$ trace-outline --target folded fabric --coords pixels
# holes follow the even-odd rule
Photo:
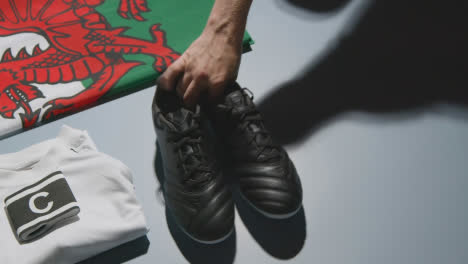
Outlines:
[[[64,126],[56,138],[41,142],[15,153],[0,155],[0,207],[6,210],[0,210],[0,264],[35,264],[46,263],[62,264],[76,263],[145,235],[148,231],[143,211],[137,199],[131,171],[125,164],[99,151],[87,132]]]
[[[154,85],[156,78],[190,46],[203,30],[215,0],[196,1],[192,0],[162,1],[130,0],[5,0],[0,2],[0,69],[1,75],[0,92],[0,138],[5,137],[47,122],[140,90]],[[244,39],[244,51],[249,51],[252,40],[246,32]]]
[[[65,220],[78,214],[80,210],[75,198],[61,170],[48,175],[39,181],[24,188],[6,197],[4,201],[11,225],[20,242],[25,242],[30,241],[44,234],[57,224],[61,224]]]

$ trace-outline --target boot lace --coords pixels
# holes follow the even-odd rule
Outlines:
[[[184,175],[184,183],[191,187],[202,186],[209,181],[210,181],[213,174],[212,165],[207,160],[201,144],[202,142],[202,132],[198,124],[196,124],[182,132],[172,134],[168,139],[174,143],[174,150],[178,153],[180,161],[177,166],[178,168],[182,168]]]

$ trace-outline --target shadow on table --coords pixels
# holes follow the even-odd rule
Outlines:
[[[248,231],[261,247],[269,254],[274,257],[285,260],[295,257],[302,249],[304,245],[306,237],[306,225],[304,209],[302,208],[294,215],[292,217],[285,219],[273,219],[266,217],[257,211],[244,200],[238,191],[234,191],[233,196],[237,210]]]
[[[110,264],[121,263],[125,262],[146,254],[148,250],[150,243],[146,235],[126,243],[107,251],[86,260],[79,262],[79,264]]]
[[[361,111],[370,114],[368,120],[380,121],[413,118],[439,103],[462,106],[456,111],[465,111],[468,100],[468,35],[465,30],[468,23],[468,2],[451,0],[442,2],[433,0],[424,1],[384,0],[382,1],[371,1],[367,9],[357,21],[356,25],[334,43],[330,43],[330,50],[317,62],[312,63],[299,78],[280,85],[259,102],[259,107],[268,126],[278,143],[285,144],[299,143],[320,127],[341,114],[352,111]],[[466,116],[466,114],[456,114],[456,116]],[[288,0],[292,4],[298,1]]]
[[[174,240],[180,251],[189,262],[193,264],[232,264],[234,261],[236,249],[236,234],[235,229],[227,239],[219,243],[213,244],[206,244],[200,243],[190,238],[178,225],[166,206],[166,219],[169,230]],[[165,177],[161,155],[157,144],[154,165],[154,169],[160,185],[163,186],[165,181]]]
[[[166,207],[166,218],[168,227],[170,232],[180,251],[189,262],[193,264],[231,264],[234,262],[236,249],[236,233],[234,229],[232,234],[225,240],[219,243],[213,244],[205,244],[197,242],[192,239],[180,229],[169,210]]]

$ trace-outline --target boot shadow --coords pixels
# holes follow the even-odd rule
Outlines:
[[[305,213],[303,207],[294,215],[285,219],[273,219],[265,216],[257,211],[242,197],[237,188],[233,188],[233,198],[235,202],[238,213],[244,224],[251,235],[256,241],[267,253],[276,258],[286,260],[294,258],[302,249],[304,245],[306,237],[306,226]]]

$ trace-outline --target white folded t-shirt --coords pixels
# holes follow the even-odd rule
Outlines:
[[[86,132],[63,126],[57,138],[42,142],[15,153],[0,155],[0,223],[0,262],[5,264],[38,263],[75,263],[93,256],[117,246],[145,235],[148,231],[142,208],[136,199],[131,170],[121,162],[105,154],[99,152],[91,139]],[[5,197],[27,186],[56,171],[61,171],[71,189],[80,209],[78,216],[70,219],[40,238],[27,243],[20,243],[16,237],[7,217],[4,202]]]

